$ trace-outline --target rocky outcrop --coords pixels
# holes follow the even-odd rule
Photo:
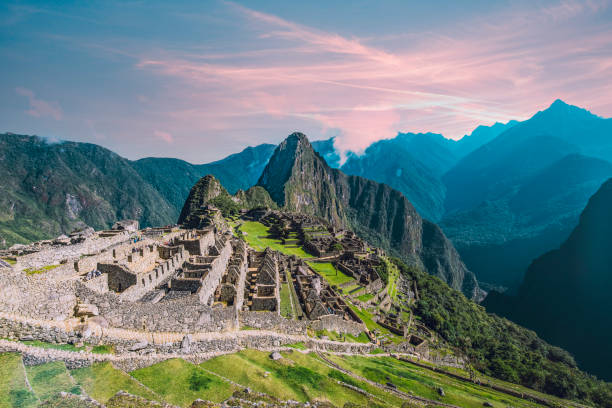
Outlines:
[[[333,224],[349,227],[373,244],[382,247],[407,261],[424,267],[430,274],[438,276],[454,288],[460,290],[470,298],[479,299],[482,293],[473,274],[466,268],[453,246],[437,225],[422,219],[410,202],[399,192],[386,185],[356,176],[348,176],[336,169],[332,169],[313,149],[305,135],[295,132],[278,146],[261,176],[258,184],[266,189],[274,201],[285,210],[310,214],[324,218]]]

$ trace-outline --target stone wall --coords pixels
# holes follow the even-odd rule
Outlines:
[[[323,330],[334,331],[338,333],[347,333],[358,337],[360,333],[367,330],[365,324],[356,322],[356,321],[347,320],[335,315],[326,315],[320,317],[320,319],[312,321],[309,327],[314,330]]]
[[[5,268],[0,275],[0,310],[9,313],[15,313],[25,316],[49,320],[63,320],[72,315],[76,302],[76,298],[72,282],[68,281],[57,283],[42,278],[38,275],[27,276],[22,273]]]
[[[273,330],[289,334],[305,334],[309,323],[309,321],[303,321],[289,320],[282,317],[277,312],[253,311],[240,311],[239,316],[241,326],[247,326],[253,328],[268,330]]]
[[[106,273],[101,275],[93,278],[89,280],[84,283],[88,288],[99,293],[105,293],[109,291],[108,276]]]
[[[54,246],[34,253],[19,257],[19,261],[17,265],[18,269],[24,269],[29,268],[36,269],[46,265],[57,264],[63,261],[71,260],[75,260],[84,255],[93,254],[98,254],[110,247],[128,241],[130,236],[126,233],[122,233],[113,237],[105,238],[93,237],[87,239],[83,242],[76,244],[61,246]]]
[[[185,332],[184,333],[199,331],[222,331],[235,328],[237,324],[236,310],[232,308],[214,308],[200,303],[197,295],[186,296],[182,298],[155,303],[126,301],[121,299],[114,293],[100,294],[88,288],[83,284],[79,283],[76,292],[81,302],[97,305],[100,315],[107,321],[110,326],[138,330]]]
[[[232,254],[232,250],[231,241],[226,238],[218,256],[211,262],[209,271],[205,278],[201,282],[201,286],[197,293],[201,303],[210,304],[211,297],[213,297],[215,291],[221,281],[221,279],[226,270],[230,258]]]

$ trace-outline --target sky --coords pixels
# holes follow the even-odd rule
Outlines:
[[[334,137],[337,150],[359,152],[376,140],[394,137],[399,132],[435,132],[456,140],[480,125],[526,119],[558,98],[606,117],[612,117],[612,0],[500,1],[267,1],[103,1],[3,1],[0,5],[0,132],[4,131],[100,144],[130,159],[152,156],[177,157],[195,163],[209,162],[261,143],[278,143],[295,130],[305,133],[312,141]]]

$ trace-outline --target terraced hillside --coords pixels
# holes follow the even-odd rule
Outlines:
[[[218,406],[225,401],[241,396],[244,406],[248,406],[244,400],[275,402],[280,406],[283,401],[291,400],[302,403],[312,403],[330,407],[371,407],[388,406],[392,407],[437,406],[482,407],[485,403],[493,407],[537,407],[545,405],[495,390],[487,385],[477,385],[461,380],[458,374],[436,372],[431,368],[387,356],[345,356],[314,353],[289,349],[279,354],[280,358],[273,360],[268,352],[246,350],[213,358],[197,364],[181,359],[173,359],[129,372],[122,371],[109,363],[98,363],[89,367],[70,369],[62,362],[52,362],[35,366],[26,366],[18,353],[0,353],[0,370],[3,380],[0,384],[0,407],[69,406],[67,401],[76,401],[73,406],[85,406],[85,397],[110,406],[128,406],[115,404],[123,391],[140,398],[130,398],[141,403],[129,406],[145,406],[145,400],[166,403],[181,407],[189,407],[198,399],[210,401],[209,406]],[[549,404],[578,405],[546,396]],[[59,392],[72,394],[81,397],[70,399]],[[497,384],[506,386],[510,390],[514,388],[509,384]],[[518,393],[527,391],[519,388]]]

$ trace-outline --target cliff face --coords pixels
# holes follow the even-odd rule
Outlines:
[[[591,198],[580,217],[579,224],[559,249],[547,253],[535,260],[528,269],[518,295],[514,297],[493,293],[484,301],[488,310],[508,317],[534,330],[545,339],[572,352],[581,367],[607,380],[612,379],[609,369],[612,365],[612,355],[604,352],[612,341],[612,322],[609,317],[612,312],[612,250],[612,182],[610,178]]]
[[[339,203],[335,183],[331,175],[338,171],[331,169],[321,157],[313,149],[305,135],[298,133],[293,133],[277,147],[259,179],[258,184],[267,190],[274,201],[280,206],[288,210],[320,216],[337,225],[346,223],[342,207]]]
[[[348,176],[338,170],[330,168],[319,155],[315,152],[304,134],[294,133],[278,146],[261,176],[258,184],[267,190],[274,201],[285,210],[308,213],[322,217],[335,224],[349,227],[373,244],[386,249],[406,260],[423,266],[430,274],[438,276],[454,288],[460,290],[470,298],[480,298],[481,292],[474,276],[465,266],[450,242],[436,225],[422,219],[409,201],[398,191],[384,184],[356,176]]]

